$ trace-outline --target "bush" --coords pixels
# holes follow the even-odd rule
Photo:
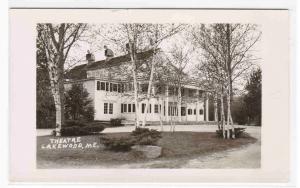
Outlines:
[[[73,126],[84,127],[88,125],[84,122],[79,120],[68,120],[66,121],[65,121],[64,125],[61,127],[75,127]]]
[[[97,132],[101,132],[106,128],[104,126],[100,125],[88,125],[82,128],[83,129],[88,132],[92,133]]]
[[[162,137],[160,132],[156,130],[152,129],[145,128],[141,128],[137,127],[131,134],[134,138],[135,142],[135,144],[140,145],[157,145],[157,141]]]
[[[100,137],[100,143],[103,143],[106,149],[114,151],[120,151],[122,152],[129,151],[134,144],[135,143],[132,137],[124,137],[116,138]]]
[[[244,136],[245,132],[245,129],[247,128],[234,128],[235,134],[235,138],[240,138]],[[223,134],[222,130],[216,130],[217,137],[222,138],[223,138]],[[232,129],[229,129],[230,133],[230,138],[232,138]],[[227,137],[227,132],[225,129],[225,134]]]
[[[122,126],[121,121],[123,120],[119,118],[114,118],[116,119],[110,119],[110,123],[112,127],[117,127]]]
[[[81,126],[83,127],[78,126],[74,126],[64,127],[61,129],[61,136],[78,136],[91,135],[98,132],[102,132],[104,129],[105,128],[101,125],[87,125],[85,126]]]
[[[70,127],[63,127],[61,130],[61,136],[81,136],[91,134],[82,128],[78,126],[72,126]]]
[[[247,128],[234,128],[235,133],[235,137],[238,138],[240,138],[244,136],[245,132],[245,129]]]

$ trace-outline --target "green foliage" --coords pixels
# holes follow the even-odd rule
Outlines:
[[[129,137],[121,137],[117,138],[113,137],[112,138],[106,137],[100,137],[100,143],[104,144],[104,145],[107,150],[117,151],[126,152],[124,151],[129,151],[131,148],[135,143],[135,142],[132,137],[128,136]]]
[[[64,125],[62,126],[65,127],[71,127],[75,126],[82,127],[89,125],[88,124],[82,121],[78,120],[66,120]]]
[[[156,145],[158,140],[162,137],[160,132],[156,130],[145,128],[136,128],[129,136],[116,138],[117,137],[108,138],[110,137],[100,137],[100,142],[103,143],[106,149],[114,151],[129,151],[133,145]]]
[[[73,126],[69,127],[62,127],[61,132],[61,136],[78,136],[89,135],[89,132],[86,131],[82,128],[78,126]]]
[[[77,136],[92,135],[96,133],[102,132],[105,128],[104,126],[100,125],[91,125],[81,124],[77,123],[79,124],[73,124],[73,126],[70,126],[71,124],[68,126],[62,127],[61,132],[61,136]]]
[[[100,125],[88,125],[82,128],[84,129],[84,130],[91,133],[101,132],[106,128],[104,126]]]
[[[160,132],[156,130],[152,129],[144,128],[137,127],[131,134],[134,138],[135,142],[135,144],[140,145],[157,145],[157,141],[162,137]]]
[[[245,125],[247,122],[247,118],[246,105],[244,101],[244,97],[242,96],[238,96],[240,97],[234,97],[231,105],[231,109],[232,117],[235,122],[236,123],[240,125]]]
[[[247,128],[234,128],[235,134],[235,138],[242,138],[245,134],[245,129]],[[223,132],[220,128],[220,130],[216,130],[217,137],[219,138],[223,138]],[[232,129],[229,129],[230,133],[230,138],[232,138]],[[227,139],[227,130],[225,130],[225,133]]]
[[[119,118],[116,118],[112,119],[114,118],[110,119],[110,123],[112,127],[117,127],[122,126],[121,121],[123,120]]]
[[[261,80],[261,70],[259,69],[256,70],[251,73],[250,78],[247,83],[245,88],[247,92],[248,93],[244,96],[244,100],[247,114],[249,118],[249,120],[259,126],[261,125],[261,91],[262,87]]]
[[[70,90],[67,91],[65,97],[65,116],[67,119],[80,120],[92,121],[94,118],[94,108],[92,105],[92,101],[93,100],[89,99],[89,95],[85,88],[80,84],[73,84]]]

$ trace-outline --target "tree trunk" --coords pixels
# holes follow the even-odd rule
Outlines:
[[[178,108],[177,106],[178,110],[178,119],[180,123],[182,121],[181,114],[181,105],[182,101],[181,90],[181,86],[179,83],[178,94],[178,104],[177,102],[178,106],[177,104]]]
[[[225,132],[226,130],[224,129],[226,129],[225,125],[225,121],[224,108],[224,102],[223,98],[224,96],[222,91],[221,98],[221,126],[222,128],[223,138],[226,138]]]
[[[163,104],[161,100],[158,101],[160,101],[159,104],[160,104],[159,107],[159,118],[161,129],[161,131],[163,131],[163,127],[162,116],[162,104]]]
[[[214,100],[214,121],[218,122],[217,123],[218,129],[221,130],[220,124],[219,124],[218,109],[218,105],[217,101],[218,103],[218,99],[217,95],[215,95]]]
[[[130,54],[132,66],[133,67],[132,69],[134,85],[134,95],[135,109],[136,107],[135,112],[135,127],[138,127],[139,125],[139,117],[138,119],[139,110],[138,93],[137,75],[136,70],[136,65],[135,58],[133,52],[132,45],[133,44],[129,43],[130,50]]]
[[[146,119],[147,115],[148,106],[151,94],[152,86],[153,79],[154,69],[154,65],[153,58],[152,56],[151,63],[150,78],[148,84],[148,89],[146,98],[146,102],[145,109],[144,118],[142,126],[145,127],[146,123]]]
[[[227,117],[228,124],[231,125],[232,133],[232,138],[235,139],[235,135],[234,128],[235,128],[233,124],[231,112],[231,102],[230,98],[231,100],[230,87],[228,91],[229,93],[227,99],[228,103],[227,101],[228,108]]]

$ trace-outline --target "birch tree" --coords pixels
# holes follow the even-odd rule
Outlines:
[[[106,41],[114,44],[119,50],[129,54],[130,58],[131,68],[130,76],[133,81],[134,90],[133,94],[136,108],[135,115],[135,125],[139,126],[141,120],[142,120],[142,125],[145,126],[145,120],[146,112],[143,119],[139,118],[139,114],[141,110],[139,108],[140,101],[146,100],[146,110],[147,110],[153,84],[154,73],[155,65],[156,67],[155,55],[158,51],[159,45],[166,39],[177,33],[181,29],[183,28],[181,24],[177,25],[173,24],[151,24],[129,23],[122,24],[104,25],[103,28],[106,31],[111,31],[108,33],[104,33],[98,30],[97,34],[101,36]],[[148,86],[147,92],[145,96],[141,96],[138,86],[138,78],[139,76],[143,77],[146,81]],[[147,60],[143,60],[138,58],[138,53],[145,51],[150,51],[153,53],[151,58]],[[146,65],[146,69],[141,66]]]
[[[185,46],[190,46],[185,42],[184,44],[184,42],[180,44],[174,44],[174,45],[169,52],[168,67],[172,69],[168,78],[169,78],[169,82],[172,86],[174,90],[173,94],[174,92],[175,101],[177,101],[177,107],[178,119],[180,123],[182,121],[181,114],[182,97],[183,83],[186,81],[187,75],[186,69],[191,60],[192,54],[193,49],[191,49]],[[171,131],[174,132],[175,130],[175,123],[173,126],[171,121]]]
[[[227,126],[231,125],[234,131],[232,116],[231,115],[231,105],[233,93],[233,86],[234,82],[248,72],[253,66],[256,60],[259,60],[255,56],[253,52],[253,46],[260,40],[261,32],[257,30],[258,25],[248,24],[216,24],[206,25],[202,24],[199,26],[197,26],[192,29],[192,39],[196,45],[201,49],[201,53],[205,59],[211,62],[215,62],[213,66],[216,66],[225,74],[217,76],[221,79],[223,77],[222,84],[222,90],[226,96],[227,106]],[[216,74],[220,73],[219,70]],[[223,100],[223,97],[220,98]]]
[[[165,40],[181,31],[183,29],[183,25],[179,24],[180,25],[170,24],[149,24],[147,28],[147,35],[149,42],[149,50],[151,50],[156,53],[158,52],[159,45]],[[149,75],[147,96],[146,97],[146,102],[145,109],[148,109],[149,102],[151,95],[152,85],[153,87],[154,70],[156,66],[156,62],[157,62],[155,57],[152,57],[149,62],[149,65],[148,65],[150,73]],[[145,126],[146,122],[146,114],[145,112],[142,126]]]
[[[60,131],[64,122],[64,72],[65,74],[64,68],[66,60],[71,49],[75,42],[79,40],[83,33],[86,29],[87,25],[83,24],[70,24],[66,23],[58,24],[44,23],[46,24],[38,24],[37,27],[38,32],[38,36],[37,40],[42,44],[42,48],[46,55],[46,64],[49,75],[50,82],[51,88],[51,92],[54,99],[56,115],[56,135],[60,137]]]

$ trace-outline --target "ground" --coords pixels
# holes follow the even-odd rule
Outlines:
[[[166,126],[164,128],[163,137],[158,144],[164,148],[162,157],[152,160],[141,159],[132,152],[123,153],[104,151],[100,143],[99,148],[90,148],[82,150],[74,149],[69,149],[62,152],[62,150],[40,150],[41,144],[45,144],[52,137],[47,136],[51,132],[48,130],[38,130],[37,145],[37,167],[40,168],[259,168],[261,155],[260,150],[260,127],[247,127],[247,132],[254,138],[246,138],[235,140],[223,140],[215,137],[215,133],[216,127],[211,125],[177,125],[175,133],[169,133],[170,127]],[[103,133],[116,136],[125,135],[132,131],[135,127],[120,127],[116,128],[106,128]],[[90,143],[99,141],[99,136],[88,136],[81,138],[83,143]],[[160,126],[150,126],[148,127],[160,130]]]

